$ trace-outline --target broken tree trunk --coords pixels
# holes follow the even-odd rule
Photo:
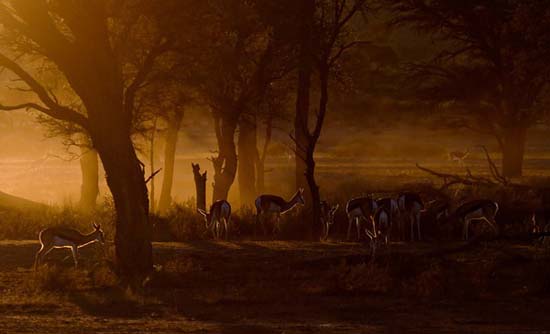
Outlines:
[[[192,168],[194,176],[194,180],[196,188],[196,205],[197,209],[206,210],[206,191],[207,171],[201,174],[200,171],[200,164],[192,164]]]

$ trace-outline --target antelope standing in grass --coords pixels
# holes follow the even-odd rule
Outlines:
[[[361,225],[362,221],[366,221],[371,224],[374,224],[373,220],[373,216],[378,206],[375,200],[369,196],[365,197],[356,198],[349,200],[346,206],[346,212],[348,219],[348,224],[347,235],[346,239],[349,240],[352,226],[355,223],[357,234],[358,241],[361,239],[362,230]]]
[[[213,237],[215,239],[220,239],[222,235],[222,230],[223,230],[226,241],[228,238],[230,224],[231,212],[231,206],[228,201],[224,200],[218,200],[212,204],[208,213],[201,209],[197,209],[200,214],[205,218],[206,228],[212,231]]]
[[[321,201],[320,205],[321,207],[321,213],[322,233],[322,237],[321,235],[322,240],[327,240],[329,235],[330,227],[333,225],[334,221],[335,214],[339,208],[339,204],[337,204],[332,206],[331,207],[327,201]]]
[[[378,207],[385,206],[386,208],[389,212],[389,216],[390,222],[393,228],[394,225],[398,225],[398,224],[400,217],[400,212],[398,204],[398,202],[396,199],[389,197],[385,197],[387,198],[381,198],[376,201]]]
[[[304,189],[301,188],[293,195],[289,201],[287,201],[283,198],[275,195],[264,194],[259,196],[255,201],[256,212],[256,226],[261,225],[264,235],[266,235],[265,223],[265,219],[271,216],[275,216],[275,220],[272,232],[274,235],[280,231],[280,218],[281,214],[284,214],[292,209],[297,205],[304,205],[305,203],[303,195]]]
[[[454,211],[453,216],[463,225],[462,236],[463,240],[468,240],[469,226],[472,221],[486,221],[494,231],[498,233],[497,224],[495,218],[499,208],[498,203],[494,201],[481,199],[483,200],[474,200],[463,204]]]
[[[417,235],[417,240],[421,241],[421,221],[420,219],[421,213],[424,207],[421,197],[417,193],[411,192],[403,192],[398,197],[398,204],[400,212],[401,219],[400,220],[401,224],[400,228],[403,240],[405,240],[404,234],[405,232],[405,223],[408,223],[410,226],[410,240],[414,242],[415,227],[416,225]]]
[[[74,229],[59,227],[46,228],[39,233],[39,240],[42,246],[37,253],[35,259],[34,268],[41,264],[44,257],[54,248],[69,248],[72,253],[75,269],[78,265],[78,249],[95,242],[99,242],[103,245],[105,241],[103,232],[100,225],[93,223],[94,231],[88,234],[83,234]]]
[[[389,245],[389,238],[393,222],[391,218],[392,216],[392,209],[390,206],[380,205],[376,211],[373,218],[375,225],[377,233],[377,240],[383,240],[385,245]]]
[[[464,161],[469,155],[470,153],[468,148],[466,151],[455,151],[449,152],[449,159],[458,163],[459,166],[463,167],[464,165]]]

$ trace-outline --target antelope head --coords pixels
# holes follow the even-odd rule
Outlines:
[[[96,240],[102,245],[104,245],[105,241],[103,229],[102,231],[100,224],[93,223],[94,232],[93,232],[95,236],[95,240]]]
[[[197,208],[198,213],[202,215],[204,218],[206,225],[207,228],[209,228],[211,221],[211,213],[208,213],[204,210],[199,208],[198,210]]]

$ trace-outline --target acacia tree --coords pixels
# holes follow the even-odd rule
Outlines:
[[[255,146],[256,130],[254,114],[250,109],[266,82],[265,72],[270,62],[272,49],[270,35],[266,25],[259,20],[254,2],[238,0],[209,2],[203,10],[207,13],[200,23],[204,28],[197,32],[192,40],[192,48],[182,48],[185,56],[194,66],[187,66],[189,81],[196,89],[201,99],[211,110],[217,142],[217,155],[211,158],[214,169],[213,200],[226,199],[237,174],[239,163],[248,171],[238,174],[244,183],[242,190],[246,202],[254,195],[256,147]],[[239,128],[239,155],[237,155],[237,145],[234,138]]]
[[[298,76],[294,138],[296,146],[296,179],[298,188],[304,186],[304,179],[309,190],[311,212],[310,236],[317,238],[320,234],[321,229],[320,214],[320,191],[315,179],[315,160],[314,156],[317,144],[321,134],[328,108],[330,76],[334,74],[343,53],[350,48],[360,42],[353,28],[353,22],[357,15],[366,10],[367,0],[341,0],[323,1],[307,0],[302,2],[299,11],[303,19],[300,31]],[[312,129],[310,125],[312,78],[315,73],[318,77],[318,94],[319,98]]]
[[[547,60],[548,53],[547,32],[550,3],[538,1],[496,0],[457,1],[445,0],[438,1],[424,0],[385,1],[393,17],[392,24],[409,25],[429,34],[439,41],[440,52],[429,62],[412,64],[413,77],[419,79],[414,81],[426,98],[439,102],[453,101],[453,109],[460,109],[464,115],[462,123],[470,128],[487,133],[495,137],[502,152],[502,175],[510,177],[521,176],[528,129],[540,119],[541,111],[536,105],[548,82],[550,66]]]
[[[78,204],[80,209],[85,212],[89,212],[95,208],[97,203],[97,198],[99,194],[99,161],[97,153],[92,144],[88,134],[82,128],[70,123],[46,116],[42,113],[36,114],[36,120],[46,128],[46,136],[52,138],[62,138],[62,143],[66,148],[71,160],[79,160],[81,173],[81,177],[80,198]],[[63,89],[66,83],[56,70],[52,64],[44,62],[40,68],[36,70],[36,80],[42,82],[47,82],[47,89],[59,99],[63,99],[68,106],[80,112],[83,108],[80,101],[71,90]],[[76,146],[78,153],[72,150]],[[18,43],[18,45],[24,47],[23,43]]]
[[[130,38],[132,30],[116,23],[121,14],[129,12],[122,2],[96,1],[79,0],[75,1],[15,0],[5,0],[0,3],[0,22],[9,34],[5,34],[4,41],[12,46],[25,45],[25,49],[14,47],[0,53],[0,66],[9,70],[33,92],[39,101],[0,107],[5,110],[26,108],[36,110],[56,119],[73,124],[89,133],[94,147],[98,152],[106,172],[107,183],[112,193],[116,210],[116,233],[115,238],[117,270],[122,282],[136,287],[143,282],[152,269],[151,227],[148,220],[149,204],[143,169],[135,151],[131,136],[135,97],[159,55],[166,51],[167,43],[161,38],[156,38],[149,49],[143,53],[143,59],[139,67],[126,71],[116,49],[116,41]],[[69,86],[80,99],[85,109],[84,114],[64,104],[54,96],[21,65],[24,55],[20,51],[30,51],[33,57],[40,57],[51,62],[66,79]]]
[[[152,172],[162,171],[162,185],[157,208],[159,213],[166,213],[172,202],[171,194],[172,190],[175,168],[175,158],[179,133],[185,112],[192,100],[190,93],[186,86],[178,80],[177,75],[170,74],[171,68],[170,64],[163,64],[166,66],[160,66],[155,71],[151,78],[147,81],[148,87],[143,89],[138,99],[142,115],[138,129],[143,138],[148,138],[150,145],[149,150],[152,152],[154,139],[158,132],[164,134],[164,162],[162,167],[156,170],[151,166]],[[153,187],[154,177],[150,180],[152,188]],[[151,199],[154,193],[151,190]],[[150,158],[153,159],[152,153]],[[153,160],[150,161],[152,166]]]

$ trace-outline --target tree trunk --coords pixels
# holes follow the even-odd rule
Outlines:
[[[298,77],[295,120],[294,129],[296,154],[295,157],[295,167],[296,187],[306,189],[307,181],[305,174],[307,168],[306,159],[308,143],[308,136],[309,132],[308,128],[309,120],[310,98],[311,79],[314,59],[313,55],[312,36],[315,8],[315,0],[307,0],[302,2],[303,4],[301,9],[302,17],[302,25],[300,33],[300,45],[298,71]]]
[[[504,129],[502,144],[502,152],[503,156],[502,161],[502,172],[504,177],[518,177],[522,176],[522,171],[525,148],[526,143],[527,127],[521,126]]]
[[[194,176],[194,180],[196,188],[196,205],[197,209],[201,209],[206,211],[206,192],[207,170],[202,175],[200,172],[200,165],[192,163],[192,167]]]
[[[309,142],[307,152],[306,163],[307,167],[306,172],[306,176],[311,196],[311,208],[312,212],[311,217],[311,238],[315,240],[320,240],[322,233],[321,212],[321,208],[320,204],[321,200],[319,188],[315,179],[315,164],[314,155],[317,143],[320,137],[325,118],[327,111],[329,95],[328,89],[329,79],[329,68],[327,62],[325,61],[326,65],[319,68],[320,91],[319,106],[315,127],[312,134],[309,137]]]
[[[305,175],[308,182],[309,191],[311,198],[310,207],[311,209],[310,226],[308,233],[311,240],[320,240],[322,232],[321,229],[321,208],[320,203],[321,201],[319,188],[315,180],[315,163],[313,155],[314,155],[314,145],[308,149],[306,163],[307,167]]]
[[[234,182],[237,171],[237,158],[236,147],[234,137],[237,125],[237,117],[233,114],[223,118],[219,116],[215,118],[216,133],[219,151],[218,156],[212,158],[212,162],[214,169],[213,202],[220,200],[227,200],[228,195],[230,188]]]
[[[157,126],[157,117],[155,116],[154,118],[152,131],[150,141],[150,167],[151,171],[150,184],[150,212],[154,214],[155,212],[155,163],[154,165],[155,159],[155,141]]]
[[[308,181],[309,173],[307,164],[309,144],[309,120],[310,98],[311,80],[314,60],[312,40],[315,9],[315,0],[306,0],[301,2],[302,6],[300,10],[302,18],[302,25],[300,31],[300,44],[298,64],[298,76],[295,119],[294,125],[295,157],[295,174],[296,188],[302,188],[306,190],[304,193],[305,206],[301,213],[301,220],[305,222],[309,220],[308,218],[313,219],[311,214],[313,207],[312,203],[313,199]],[[311,239],[313,236],[312,225],[308,223],[307,238]]]
[[[133,144],[130,138],[129,127],[124,125],[123,115],[119,112],[112,111],[109,121],[90,117],[94,125],[91,132],[91,136],[95,147],[102,161],[106,175],[106,180],[112,194],[116,211],[116,234],[114,239],[116,248],[116,269],[122,284],[129,286],[134,289],[140,289],[153,270],[151,235],[152,230],[149,221],[149,205],[148,192],[145,182],[142,164],[137,157]]]
[[[257,194],[256,189],[256,164],[258,160],[257,141],[257,126],[255,116],[242,115],[239,122],[238,151],[238,173],[239,189],[241,202],[241,206],[247,206],[252,207]]]
[[[258,194],[263,194],[265,190],[265,172],[266,174],[265,166],[265,162],[267,157],[267,153],[271,142],[273,126],[273,114],[270,112],[266,121],[266,126],[264,142],[263,148],[261,154],[258,159],[256,166],[256,172],[257,178],[256,189]]]
[[[169,122],[165,140],[164,165],[164,170],[163,179],[160,197],[158,203],[158,209],[160,214],[166,213],[170,206],[172,201],[171,193],[173,182],[175,159],[176,150],[178,138],[178,133],[180,129],[184,113],[176,111],[173,117]]]
[[[99,192],[98,181],[99,183],[99,175],[98,156],[96,151],[91,147],[91,143],[89,143],[89,139],[85,138],[89,145],[82,146],[81,151],[80,164],[82,176],[81,192],[79,204],[80,208],[87,213],[95,208],[97,199]]]

